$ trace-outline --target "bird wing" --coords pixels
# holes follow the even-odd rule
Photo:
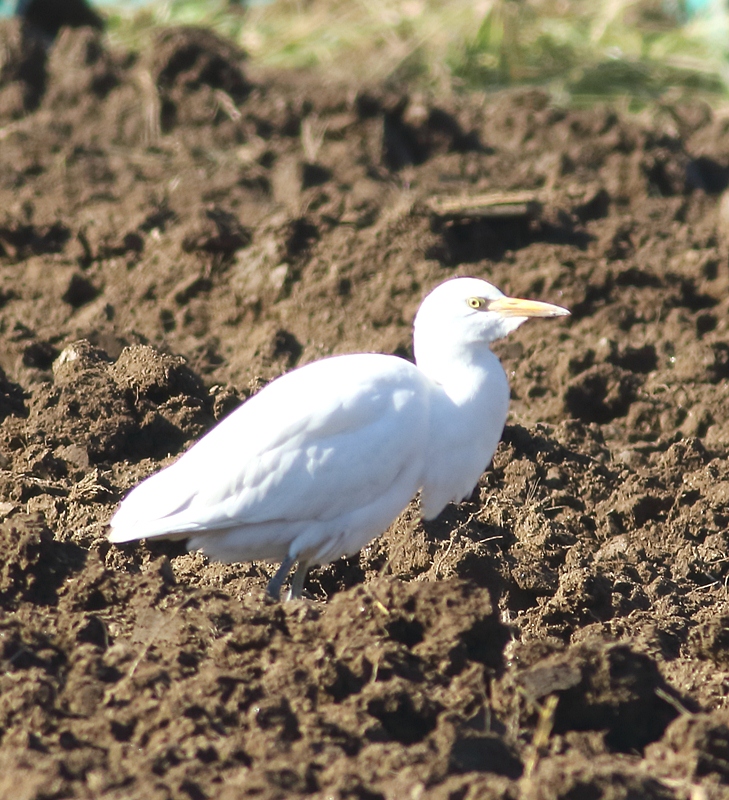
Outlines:
[[[231,414],[174,464],[143,482],[129,494],[112,520],[112,541],[196,533],[270,521],[330,520],[376,501],[416,458],[422,458],[427,434],[429,393],[428,381],[413,364],[397,357],[367,354],[328,358],[293,371],[273,382]]]

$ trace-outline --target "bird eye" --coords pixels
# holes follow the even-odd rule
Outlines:
[[[480,297],[471,297],[467,299],[467,303],[471,308],[476,309],[480,309],[484,307],[486,303],[485,299]]]

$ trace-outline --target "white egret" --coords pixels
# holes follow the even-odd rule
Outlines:
[[[390,354],[359,354],[330,357],[305,365],[273,381],[221,422],[173,464],[142,482],[125,498],[111,521],[110,541],[118,543],[141,539],[188,538],[188,549],[202,549],[208,556],[227,562],[257,560],[282,562],[267,589],[277,599],[294,562],[298,562],[289,597],[300,597],[308,567],[353,554],[388,527],[419,490],[422,517],[434,519],[448,503],[468,497],[496,450],[507,417],[509,394],[507,375],[488,345],[519,327],[528,317],[556,317],[570,314],[566,309],[551,304],[507,297],[488,282],[473,278],[455,278],[442,283],[423,300],[414,321],[415,364]]]

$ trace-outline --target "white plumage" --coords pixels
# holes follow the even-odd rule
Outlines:
[[[488,343],[508,334],[530,316],[560,316],[570,313],[555,305],[508,298],[484,280],[458,277],[439,285],[422,303],[413,325],[416,365],[395,356],[364,354],[331,357],[307,365],[276,379],[220,423],[175,463],[144,481],[126,497],[111,521],[110,540],[118,543],[147,538],[189,538],[188,546],[223,561],[266,560],[283,562],[268,588],[276,598],[295,560],[299,563],[290,596],[299,596],[308,567],[354,553],[388,527],[420,489],[422,514],[427,520],[437,516],[447,503],[468,497],[494,454],[507,417],[509,394],[507,377]]]

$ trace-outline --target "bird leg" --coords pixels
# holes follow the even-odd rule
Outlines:
[[[309,561],[300,559],[289,592],[287,596],[287,600],[300,599],[302,595],[303,587],[309,566]]]
[[[282,586],[288,575],[296,559],[290,555],[287,555],[274,575],[269,582],[267,588],[267,592],[270,597],[275,600],[279,600]],[[296,574],[298,575],[298,569]]]

